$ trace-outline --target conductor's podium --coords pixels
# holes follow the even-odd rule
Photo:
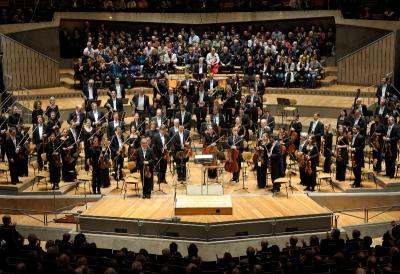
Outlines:
[[[232,201],[230,196],[226,195],[221,196],[195,195],[191,195],[187,196],[177,196],[176,200],[175,209],[175,216],[200,215],[232,215],[233,212],[232,207]]]

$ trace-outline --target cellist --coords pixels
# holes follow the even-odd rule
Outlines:
[[[52,189],[54,190],[58,190],[59,188],[59,184],[61,175],[61,171],[60,169],[61,165],[61,161],[59,148],[60,144],[56,137],[55,131],[51,132],[49,137],[49,141],[47,144],[45,151],[46,151],[46,155],[49,165],[50,181],[52,185]]]
[[[241,164],[242,158],[241,160],[241,155],[243,151],[243,141],[242,137],[238,135],[239,129],[240,128],[234,127],[232,129],[232,135],[228,137],[228,145],[230,149],[239,151],[237,159],[231,159],[231,161],[236,161],[238,166],[238,171],[233,173],[232,181],[236,183],[240,182],[239,181],[240,172]]]
[[[268,158],[268,151],[267,149],[268,135],[267,133],[263,133],[263,134],[259,140],[257,141],[256,152],[257,157],[255,157],[256,161],[255,163],[257,172],[257,184],[258,188],[263,188],[267,187],[267,180]]]

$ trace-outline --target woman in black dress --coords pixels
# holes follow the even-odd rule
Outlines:
[[[88,158],[89,160],[89,153],[91,145],[91,141],[95,130],[92,126],[91,120],[90,119],[86,119],[86,122],[82,130],[82,136],[84,145],[85,159],[85,171],[88,171],[89,169]]]
[[[315,191],[316,181],[316,168],[318,164],[319,160],[319,153],[318,149],[316,145],[315,138],[314,136],[310,136],[308,142],[307,146],[303,146],[303,154],[304,152],[306,158],[305,175],[305,180],[306,186],[308,186],[304,189],[310,191]]]
[[[51,96],[49,102],[50,103],[47,107],[45,113],[48,117],[49,118],[50,118],[51,112],[55,112],[56,117],[54,117],[58,120],[60,117],[59,108],[56,104],[55,101],[55,97]]]
[[[323,138],[324,141],[323,146],[324,151],[323,152],[323,156],[325,157],[323,170],[324,170],[325,173],[330,173],[331,171],[331,165],[332,161],[331,160],[332,152],[333,138],[333,134],[331,130],[331,125],[329,124],[324,126],[326,127],[325,128]]]
[[[33,109],[31,117],[31,121],[33,126],[33,128],[37,125],[38,121],[37,120],[38,116],[43,116],[43,111],[41,107],[42,105],[41,101],[37,101],[39,100],[35,101],[33,105]]]
[[[75,155],[77,151],[77,145],[73,139],[68,134],[68,130],[63,128],[62,133],[62,137],[61,135],[60,139],[62,143],[61,147],[62,163],[62,180],[65,182],[71,182],[75,181],[76,177],[76,172],[75,168],[77,159],[76,155]]]
[[[345,179],[346,169],[348,161],[348,150],[347,152],[348,145],[348,139],[346,133],[345,127],[343,126],[339,126],[338,128],[337,135],[337,139],[335,152],[336,160],[336,180],[340,181],[344,181]]]
[[[137,157],[137,150],[140,146],[140,136],[137,131],[135,127],[136,126],[131,126],[131,128],[129,136],[128,135],[126,143],[129,147],[128,148],[128,161],[135,161],[136,163]],[[137,171],[137,170],[136,166],[134,169],[130,170],[132,174],[133,173]]]

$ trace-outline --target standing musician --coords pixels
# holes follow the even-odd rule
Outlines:
[[[187,95],[182,95],[181,99],[181,103],[179,104],[183,104],[184,107],[186,112],[189,112],[191,115],[193,112],[193,104],[191,101],[190,103]],[[194,94],[191,98],[190,96],[191,100],[193,100],[194,96]]]
[[[324,159],[325,157],[323,171],[326,173],[330,173],[331,171],[331,162],[332,164],[331,158],[332,154],[333,138],[333,133],[331,129],[331,125],[329,124],[324,126],[326,127],[325,128],[323,138],[323,153]]]
[[[120,117],[118,112],[114,112],[113,115],[113,120],[108,123],[107,133],[109,141],[110,140],[111,140],[115,133],[115,129],[118,127],[120,127],[124,132],[125,124],[122,120],[121,122],[119,118]]]
[[[295,114],[297,115],[294,115],[292,120],[289,126],[291,132],[293,132],[293,131],[297,133],[297,137],[295,141],[295,146],[297,150],[299,147],[300,141],[300,137],[302,129],[302,124],[299,120],[299,114]]]
[[[268,158],[268,147],[267,149],[268,141],[268,134],[264,133],[261,138],[261,139],[257,141],[256,152],[255,152],[257,156],[256,159],[257,179],[257,184],[258,188],[263,188],[267,187],[267,180]]]
[[[305,190],[311,191],[315,191],[316,181],[316,168],[318,164],[319,160],[319,152],[318,148],[316,144],[316,137],[312,135],[313,136],[309,136],[307,145],[303,147],[303,152],[305,156],[305,180],[306,186]]]
[[[144,120],[141,119],[139,113],[137,112],[135,113],[134,114],[133,119],[130,125],[130,128],[135,127],[136,131],[140,134],[144,134],[145,128],[144,124]]]
[[[185,129],[190,131],[191,127],[191,113],[190,113],[185,110],[185,107],[182,103],[180,106],[180,111],[176,113],[175,118],[178,119],[179,119],[181,125],[183,125]]]
[[[262,80],[261,79],[259,74],[258,73],[255,77],[255,79],[253,85],[254,90],[256,95],[261,96],[263,96],[265,91],[265,86]]]
[[[361,135],[365,136],[366,134],[367,127],[367,123],[365,119],[362,115],[362,113],[358,108],[355,112],[354,122],[353,126],[358,125],[360,127],[360,131]]]
[[[283,171],[284,175],[286,173],[287,163],[287,157],[288,153],[287,149],[289,144],[289,140],[290,140],[289,136],[285,128],[280,128],[279,130],[278,139],[281,145],[281,149],[283,166]]]
[[[223,96],[222,110],[224,115],[225,115],[225,125],[226,127],[230,127],[232,125],[232,121],[235,114],[235,109],[236,105],[235,100],[235,95],[234,97],[231,87],[227,88],[225,96]],[[214,105],[215,107],[215,102]]]
[[[321,148],[321,138],[324,133],[324,124],[319,120],[320,118],[320,114],[318,113],[314,113],[313,118],[313,120],[310,124],[308,132],[309,135],[313,135],[315,136],[315,140],[318,150],[319,152]]]
[[[75,110],[70,113],[69,114],[67,121],[70,124],[74,124],[75,128],[76,128],[79,130],[80,130],[84,123],[85,118],[85,114],[83,113],[83,109],[81,105],[76,105]]]
[[[156,100],[157,96],[157,94],[161,94],[160,95],[162,99],[166,94],[167,96],[168,89],[166,85],[162,82],[157,80],[158,79],[151,79],[150,82],[150,84],[153,88],[153,101]]]
[[[173,113],[178,109],[179,102],[179,98],[177,94],[176,94],[172,88],[171,87],[168,91],[168,95],[166,96],[167,102],[167,108],[172,110],[172,114]]]
[[[341,124],[343,127],[344,125],[346,132],[348,128],[352,127],[353,121],[352,122],[352,117],[347,114],[347,110],[346,109],[342,109],[337,119],[337,130]]]
[[[146,198],[150,199],[151,197],[151,191],[153,183],[153,177],[154,159],[154,155],[153,151],[148,145],[146,138],[142,138],[140,142],[141,146],[137,151],[137,164],[138,168],[140,171],[143,189],[143,198],[145,199]]]
[[[215,131],[215,129],[211,126],[207,128],[205,132],[204,131],[203,153],[209,154],[214,150],[218,151],[218,148],[219,136]],[[208,171],[208,177],[212,179],[217,177],[217,169],[213,168],[209,168]],[[219,156],[218,155],[213,153],[215,159]]]
[[[102,126],[100,125],[106,121],[104,120],[102,120],[104,116],[104,112],[98,109],[98,106],[96,102],[92,102],[91,105],[91,109],[87,114],[87,118],[90,119],[91,122],[93,127]]]
[[[98,95],[97,88],[95,85],[94,79],[89,79],[88,84],[83,87],[83,94],[85,101],[85,107],[86,111],[89,111],[91,107],[91,103],[97,100],[98,99]]]
[[[220,134],[220,129],[225,125],[225,121],[224,117],[220,112],[220,110],[218,106],[216,104],[213,108],[212,118],[212,122],[215,124],[218,129],[218,133]]]
[[[89,163],[88,161],[90,154],[91,143],[96,132],[96,131],[92,126],[91,120],[90,119],[86,119],[86,122],[82,130],[82,134],[81,134],[83,141],[85,156],[85,171],[89,171]]]
[[[137,159],[137,150],[140,146],[140,134],[137,130],[135,126],[131,126],[129,135],[126,142],[128,145],[129,146],[128,151],[128,161],[136,161]],[[136,167],[132,169],[131,172],[135,172],[137,169]]]
[[[153,151],[155,155],[155,159],[158,166],[155,167],[158,172],[158,184],[164,183],[167,184],[166,178],[166,174],[169,155],[169,149],[167,144],[168,144],[170,138],[167,134],[167,129],[165,125],[162,125],[158,133],[154,135],[152,139],[152,143]]]
[[[260,98],[255,92],[254,88],[250,88],[250,93],[246,98],[246,107],[250,112],[251,121],[253,122],[253,125],[256,125],[258,120],[258,109],[262,107],[262,102]]]
[[[197,92],[194,97],[195,108],[195,112],[197,124],[197,128],[198,132],[201,132],[201,126],[204,121],[205,118],[207,113],[207,109],[209,101],[209,98],[207,93],[204,89],[204,85],[200,84]]]
[[[117,97],[116,91],[112,90],[111,92],[111,96],[107,101],[105,105],[105,106],[108,110],[112,110],[114,112],[119,112],[119,113],[123,112],[123,104],[122,99],[118,98]]]
[[[279,141],[278,140],[278,136],[272,133],[269,137],[268,151],[269,151],[268,157],[270,161],[271,165],[270,171],[272,184],[273,186],[272,191],[275,192],[279,192],[280,190],[280,184],[276,184],[274,183],[277,178],[282,177],[284,176],[283,167],[283,163],[281,145]]]
[[[1,157],[1,161],[3,162],[5,161],[6,147],[7,132],[8,128],[7,120],[4,115],[5,114],[1,114],[0,117],[0,139]]]
[[[194,95],[195,91],[195,83],[190,78],[190,74],[186,73],[185,75],[185,79],[181,81],[179,89],[180,88],[182,91],[182,95],[186,95],[191,98]]]
[[[300,183],[300,184],[305,186],[306,185],[305,166],[306,168],[305,156],[303,152],[308,143],[308,137],[307,133],[303,132],[300,135],[300,141],[298,150],[297,155],[297,159],[299,163]]]
[[[241,136],[239,134],[239,128],[237,127],[233,127],[232,130],[232,135],[228,137],[228,145],[230,149],[235,149],[239,151],[238,158],[236,159],[231,159],[232,161],[236,161],[238,164],[238,171],[232,174],[232,176],[233,176],[231,181],[238,183],[239,181],[242,157],[241,155],[243,151],[243,140]]]
[[[115,133],[113,137],[111,138],[110,143],[111,154],[113,161],[113,170],[114,170],[112,174],[115,180],[118,180],[122,178],[122,171],[124,158],[126,155],[124,144],[124,137],[122,134],[122,128],[118,125],[115,129]]]
[[[110,92],[115,91],[116,93],[116,97],[119,99],[124,99],[125,97],[125,89],[124,85],[120,83],[120,78],[118,77],[117,76],[114,80],[114,85],[113,83],[110,87]]]
[[[209,77],[205,80],[204,85],[205,90],[209,93],[207,94],[214,93],[214,91],[218,86],[218,82],[215,78],[214,80],[214,73],[211,72],[209,75]]]
[[[239,73],[238,75],[237,72],[233,78],[234,79],[228,79],[227,84],[231,86],[233,94],[235,95],[236,99],[240,99],[240,98],[242,95],[242,83],[239,77]]]
[[[273,115],[271,114],[269,109],[264,109],[265,113],[266,114],[262,115],[261,119],[265,119],[267,123],[267,126],[270,128],[271,132],[272,133],[275,127],[275,117],[271,116]]]
[[[60,118],[57,118],[57,114],[53,111],[50,113],[50,117],[47,122],[47,127],[49,132],[53,132],[57,135],[55,136],[59,136],[59,130],[61,127],[61,123]]]
[[[199,63],[194,65],[193,76],[195,79],[200,80],[204,78],[207,74],[207,66],[204,62],[204,57],[200,57],[199,59]]]
[[[360,127],[357,125],[352,128],[352,134],[353,132],[350,148],[351,155],[351,159],[350,159],[353,171],[355,178],[354,182],[351,187],[361,187],[361,170],[364,166],[364,152],[365,140],[364,136],[361,135],[360,131]]]
[[[35,127],[37,123],[38,119],[37,121],[38,116],[43,116],[43,111],[41,107],[42,106],[42,102],[38,100],[36,101],[34,101],[32,114],[31,115],[31,119],[33,127]]]
[[[239,108],[237,118],[238,116],[241,120],[242,124],[243,125],[245,129],[245,133],[246,139],[247,141],[249,138],[249,130],[250,126],[252,123],[248,114],[246,113],[245,112],[245,108],[241,106]]]
[[[234,128],[235,126],[238,130],[238,135],[242,137],[242,138],[246,136],[246,129],[242,123],[242,121],[239,115],[235,118],[235,122],[233,126]]]
[[[378,105],[379,105],[381,100],[384,99],[388,98],[391,93],[391,88],[390,77],[384,77],[386,78],[382,78],[382,80],[381,84],[377,87],[376,96],[378,99]]]
[[[346,134],[346,130],[345,126],[341,125],[340,125],[337,130],[337,138],[335,151],[336,163],[336,180],[340,181],[344,181],[345,179],[346,173],[346,169],[348,162],[348,149],[349,141]]]
[[[76,172],[75,167],[77,158],[75,154],[77,151],[77,135],[66,129],[62,129],[62,135],[60,139],[62,143],[61,147],[62,165],[62,178],[64,182],[73,182],[76,178]],[[71,128],[74,127],[74,124],[71,124]],[[75,128],[71,129],[76,132]]]
[[[165,124],[168,120],[166,116],[164,115],[163,114],[161,109],[159,107],[156,112],[156,116],[152,117],[151,122],[155,122],[156,126],[157,129],[161,127],[161,125]]]
[[[383,124],[384,118],[380,116],[375,116],[374,119],[374,123],[371,124],[370,129],[370,145],[372,148],[373,166],[373,170],[377,172],[381,172],[382,168],[382,155],[384,144],[383,140],[383,136],[386,132],[384,122]],[[381,104],[383,100],[381,100]]]
[[[388,108],[386,104],[386,100],[382,98],[380,101],[379,105],[376,108],[374,112],[374,116],[385,117],[389,114],[389,112]]]
[[[19,138],[17,137],[16,130],[13,126],[9,130],[9,135],[5,141],[6,145],[6,150],[7,158],[9,163],[9,167],[11,180],[11,184],[16,185],[14,184],[20,183],[19,178],[19,172],[18,168],[20,164],[19,158],[18,154],[20,153]]]
[[[150,125],[149,129],[147,129],[144,135],[145,137],[149,137],[150,139],[154,138],[152,137],[158,133],[158,128],[156,123],[153,119],[150,123]],[[165,124],[161,124],[161,126],[160,127],[164,125]]]
[[[51,182],[53,191],[54,190],[58,190],[61,176],[61,164],[60,151],[58,150],[60,146],[60,142],[57,139],[55,132],[51,132],[49,136],[49,141],[46,146],[46,157],[49,163],[50,182]]]
[[[387,130],[383,138],[385,149],[384,153],[385,153],[386,176],[391,177],[389,178],[394,178],[395,172],[396,162],[398,150],[397,147],[397,143],[400,136],[399,135],[400,133],[398,124],[395,124],[395,119],[393,116],[389,116]]]
[[[92,194],[101,194],[101,186],[106,187],[110,185],[109,178],[109,171],[108,171],[110,159],[110,154],[109,149],[107,146],[107,141],[103,141],[101,145],[99,137],[95,136],[93,139],[92,145],[89,150],[89,155],[88,159],[92,168]]]
[[[184,129],[183,125],[179,125],[178,132],[175,136],[173,142],[175,150],[174,151],[174,159],[176,163],[177,172],[178,176],[178,181],[186,181],[186,163],[189,159],[189,154],[191,143],[190,132]]]
[[[52,112],[54,112],[56,116],[56,119],[58,119],[60,118],[60,114],[58,105],[56,105],[55,101],[55,97],[53,96],[51,96],[49,100],[49,104],[46,108],[45,114],[47,115],[50,120],[51,111]]]
[[[37,120],[37,125],[34,129],[32,133],[32,140],[36,147],[37,159],[39,170],[40,172],[43,168],[43,161],[41,156],[44,152],[45,154],[45,149],[47,142],[47,138],[49,131],[47,127],[43,122],[43,117],[38,115]]]
[[[173,137],[179,130],[179,121],[178,119],[174,119],[173,121],[173,125],[169,128],[168,133],[168,134],[172,139],[172,135]]]
[[[356,110],[359,110],[360,111],[362,116],[368,116],[368,112],[367,107],[365,104],[362,104],[362,98],[358,97],[356,100],[355,104],[353,106],[353,112],[354,114]]]
[[[12,108],[12,112],[10,116],[8,118],[8,127],[12,127],[16,128],[20,126],[19,125],[23,123],[22,117],[17,106],[14,105]]]
[[[149,99],[149,97],[148,96],[144,94],[144,88],[142,87],[140,87],[138,93],[134,95],[133,99],[132,97],[131,105],[134,106],[135,111],[143,118],[147,115],[146,111],[147,112],[150,106]]]
[[[17,136],[19,136],[20,142],[19,165],[18,169],[21,177],[25,177],[28,176],[29,171],[28,166],[30,149],[29,145],[30,141],[30,138],[28,132],[29,128],[26,129],[22,124],[17,128]]]

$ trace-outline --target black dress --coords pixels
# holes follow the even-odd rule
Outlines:
[[[77,175],[76,174],[76,170],[75,168],[77,160],[76,154],[77,150],[77,146],[74,141],[73,138],[69,138],[65,140],[65,141],[62,145],[60,151],[61,149],[62,161],[62,178],[64,182],[71,182],[75,181]],[[70,146],[73,145],[73,148],[70,150],[65,150],[62,148],[66,148]]]
[[[348,162],[348,152],[347,147],[345,147],[340,149],[336,149],[336,180],[341,181],[345,181],[346,169]],[[339,136],[336,145],[342,146],[344,145],[348,146],[348,141],[347,136]]]
[[[308,190],[314,191],[316,184],[316,168],[318,164],[319,160],[319,153],[318,149],[316,145],[308,145],[303,147],[303,152],[304,154],[309,156],[310,157],[312,173],[310,174],[307,173],[307,160],[306,163],[306,171],[304,175],[305,182]]]
[[[53,188],[57,188],[59,185],[61,174],[61,170],[59,165],[61,164],[60,151],[61,150],[57,150],[59,147],[60,143],[57,141],[53,142],[49,142],[46,147],[46,156],[49,163],[50,181],[53,186]]]

